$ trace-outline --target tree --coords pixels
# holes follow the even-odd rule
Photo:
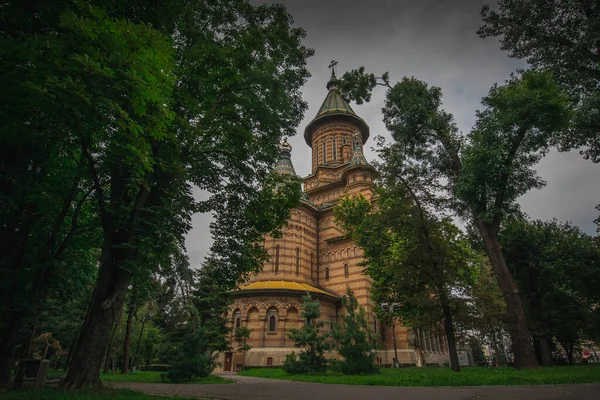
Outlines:
[[[436,327],[442,320],[448,347],[452,370],[460,371],[456,346],[454,319],[457,306],[473,278],[473,270],[480,259],[471,252],[468,242],[448,219],[441,219],[430,213],[423,207],[417,191],[404,178],[411,179],[405,174],[390,176],[385,169],[392,165],[399,167],[389,157],[393,152],[391,148],[383,149],[383,187],[376,191],[376,205],[371,205],[365,198],[344,199],[335,211],[336,216],[351,236],[364,250],[366,274],[373,278],[372,296],[376,303],[397,302],[402,304],[399,314],[404,323],[414,329]]]
[[[133,76],[133,87],[145,89],[138,99],[131,94],[113,100],[115,107],[126,112],[128,124],[116,126],[116,135],[100,126],[85,130],[91,133],[81,142],[96,188],[95,196],[103,225],[104,241],[97,285],[64,387],[79,387],[99,384],[98,370],[116,313],[121,309],[127,286],[134,275],[152,273],[135,260],[145,257],[167,257],[182,250],[184,237],[192,213],[215,211],[218,220],[232,210],[246,210],[246,229],[232,237],[225,238],[239,245],[240,236],[250,233],[264,235],[282,223],[282,218],[270,218],[271,204],[263,202],[259,213],[258,201],[278,197],[270,184],[269,171],[276,158],[276,150],[282,134],[293,131],[307,105],[300,97],[299,89],[308,75],[305,66],[306,58],[313,52],[300,44],[305,32],[290,27],[291,18],[281,5],[252,6],[244,1],[225,0],[209,5],[192,2],[174,6],[179,12],[163,33],[178,31],[167,40],[158,33],[153,38],[157,43],[140,45],[139,41],[119,40],[120,43],[135,43],[135,49],[122,49],[135,62],[138,51],[153,51],[156,57],[143,59],[157,64],[137,64],[126,70],[147,73]],[[192,184],[212,194],[209,200],[199,203],[192,198]],[[162,41],[175,51],[170,65],[170,54],[156,54],[164,49]],[[90,47],[101,45],[102,37],[88,38]],[[258,264],[253,260],[244,260],[239,269]],[[94,61],[105,68],[114,67],[100,59]],[[153,83],[147,84],[139,78],[149,78]],[[102,191],[103,179],[109,190]],[[264,255],[262,251],[245,256]]]
[[[342,318],[341,324],[335,324],[332,332],[332,336],[337,343],[338,352],[343,358],[338,365],[342,373],[351,375],[360,374],[373,374],[379,370],[374,363],[376,353],[373,351],[376,347],[376,336],[369,327],[366,314],[364,308],[359,306],[352,290],[348,288],[345,296],[342,297],[342,303],[345,312]]]
[[[485,5],[481,11],[483,23],[477,33],[482,37],[499,37],[502,50],[509,51],[511,57],[525,59],[532,67],[551,72],[558,83],[564,86],[570,95],[576,111],[573,125],[557,138],[561,149],[584,148],[581,152],[585,158],[596,163],[600,162],[600,91],[598,87],[600,80],[600,44],[597,39],[600,34],[600,5],[594,0],[533,0],[517,1],[499,0],[497,11]]]
[[[545,365],[552,365],[552,342],[555,337],[564,349],[570,363],[573,363],[573,350],[583,338],[593,340],[594,321],[600,319],[600,313],[596,309],[599,299],[597,288],[600,283],[600,251],[595,239],[583,233],[578,228],[566,223],[560,223],[555,220],[546,222],[521,219],[510,219],[504,225],[500,237],[508,265],[519,285],[529,317],[529,328],[539,348],[541,361]]]
[[[238,346],[235,350],[241,350],[243,353],[245,359],[246,352],[252,348],[247,342],[250,337],[251,330],[246,327],[239,327],[234,329],[234,340],[237,342]],[[243,365],[242,368],[243,370]]]
[[[303,298],[303,309],[300,315],[305,321],[301,329],[291,328],[288,337],[294,341],[296,347],[304,348],[298,356],[293,352],[287,356],[282,368],[289,374],[305,373],[312,374],[325,372],[327,368],[327,360],[323,354],[332,347],[328,341],[329,333],[325,332],[321,333],[321,329],[324,325],[323,321],[319,319],[321,314],[320,309],[320,304],[318,300],[313,300],[308,292]]]
[[[516,368],[536,367],[537,363],[529,336],[525,311],[517,286],[506,264],[498,238],[498,234],[503,217],[517,208],[516,199],[530,189],[544,186],[532,167],[548,150],[553,139],[567,126],[570,116],[567,97],[552,80],[550,74],[526,70],[522,75],[515,75],[504,85],[494,85],[483,101],[483,110],[477,112],[476,124],[468,135],[460,135],[451,115],[441,109],[441,90],[413,78],[406,78],[391,87],[385,74],[382,84],[388,87],[383,111],[386,128],[390,131],[395,142],[401,147],[405,157],[415,163],[431,177],[436,185],[450,195],[452,208],[461,215],[472,219],[482,238],[485,249],[507,304],[507,321],[514,351]]]

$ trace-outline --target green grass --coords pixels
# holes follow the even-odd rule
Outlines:
[[[421,368],[382,369],[380,373],[375,375],[367,375],[349,376],[336,373],[330,371],[323,375],[288,375],[281,369],[274,368],[260,369],[252,369],[238,373],[239,375],[256,377],[333,384],[392,386],[474,386],[497,385],[529,385],[589,383],[600,382],[600,365],[587,365],[583,366],[568,366],[546,367],[533,370],[516,370],[508,367],[486,368],[471,367],[462,369],[461,373],[454,373],[448,368],[435,367]]]
[[[162,374],[166,374],[166,372],[150,371],[137,371],[124,375],[120,374],[120,370],[115,372],[110,372],[106,374],[101,374],[101,380],[104,382],[125,382],[148,383],[163,383],[163,381],[160,376]],[[197,378],[191,382],[185,381],[180,383],[201,384],[228,384],[236,382],[210,374],[208,377],[202,378]],[[48,375],[51,378],[58,377],[66,375],[66,372],[60,371],[50,371]],[[164,383],[171,383],[169,380],[165,379]]]
[[[180,397],[162,397],[153,396],[130,390],[121,389],[82,390],[64,391],[53,389],[47,389],[34,392],[30,390],[8,391],[4,391],[0,390],[0,398],[3,400],[169,400],[184,399]]]

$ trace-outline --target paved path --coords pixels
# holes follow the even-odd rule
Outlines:
[[[521,386],[444,387],[399,387],[361,386],[309,383],[247,377],[230,374],[220,374],[220,376],[237,381],[237,384],[227,384],[223,385],[147,383],[106,382],[112,387],[127,388],[155,395],[165,395],[227,400],[367,400],[392,399],[421,400],[569,400],[600,400],[600,384]]]

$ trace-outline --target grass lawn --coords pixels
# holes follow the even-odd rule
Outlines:
[[[375,375],[367,375],[349,376],[329,371],[323,375],[289,375],[279,368],[252,369],[238,373],[240,375],[267,378],[319,383],[361,385],[392,386],[474,386],[497,385],[528,385],[589,383],[600,382],[600,365],[582,365],[580,366],[566,366],[544,367],[533,370],[516,370],[512,368],[504,367],[489,368],[477,367],[463,368],[460,373],[454,373],[448,368],[437,367],[419,368],[381,369],[380,373]]]
[[[8,391],[4,391],[0,390],[0,398],[3,400],[171,400],[179,399],[184,400],[180,397],[162,397],[152,396],[131,390],[121,389],[82,390],[62,391],[55,389],[47,389],[34,392],[30,390]]]
[[[163,381],[160,376],[162,374],[167,372],[147,371],[137,371],[124,375],[120,374],[120,370],[115,372],[110,372],[106,374],[101,374],[101,380],[104,382],[130,382],[153,383],[162,383]],[[197,378],[191,382],[185,381],[180,383],[199,384],[228,384],[236,382],[210,374],[207,378]],[[59,371],[52,371],[48,374],[49,378],[64,376],[67,372]],[[166,378],[164,383],[171,383]]]

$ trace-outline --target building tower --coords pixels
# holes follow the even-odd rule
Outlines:
[[[332,74],[327,84],[327,94],[316,116],[306,127],[304,134],[305,141],[312,150],[312,170],[310,175],[304,178],[304,189],[299,206],[291,212],[291,218],[283,229],[281,238],[267,237],[265,242],[270,258],[261,271],[253,276],[233,294],[234,304],[228,317],[233,327],[246,326],[251,332],[248,344],[253,348],[247,352],[226,353],[221,360],[225,371],[237,370],[244,366],[275,366],[283,364],[286,355],[294,350],[294,343],[286,336],[290,329],[299,327],[303,322],[300,317],[301,297],[308,292],[321,303],[321,319],[326,322],[325,326],[328,330],[342,312],[341,299],[348,287],[352,289],[360,305],[366,309],[372,328],[380,337],[385,350],[378,351],[377,362],[392,365],[394,356],[392,330],[378,323],[370,296],[370,281],[358,265],[362,260],[362,252],[335,222],[333,210],[340,200],[346,196],[353,197],[359,194],[370,200],[373,195],[373,183],[376,172],[363,155],[363,146],[369,137],[369,126],[353,110],[337,88],[333,62],[331,63]],[[406,364],[415,363],[416,355],[409,342],[414,338],[405,327],[397,325],[394,329],[400,362]],[[278,174],[296,176],[291,157],[292,147],[284,139],[275,169]],[[443,360],[442,349],[439,345],[437,349]],[[428,361],[435,362],[432,351]]]

